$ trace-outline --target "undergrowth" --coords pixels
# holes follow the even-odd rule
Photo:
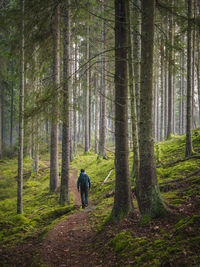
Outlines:
[[[106,159],[98,158],[98,155],[91,152],[84,154],[80,154],[74,157],[70,167],[80,171],[83,167],[91,179],[92,186],[89,196],[89,203],[95,205],[95,209],[92,210],[89,215],[90,223],[96,227],[99,231],[99,235],[95,246],[102,255],[102,263],[107,254],[117,259],[117,266],[198,266],[200,261],[200,257],[198,252],[200,248],[200,216],[199,212],[200,204],[200,172],[194,173],[198,170],[200,163],[200,158],[189,158],[185,161],[185,136],[181,137],[177,136],[156,145],[155,153],[157,168],[157,176],[160,187],[162,197],[172,211],[172,217],[166,219],[150,221],[148,219],[145,223],[141,223],[137,209],[137,201],[134,199],[135,212],[118,224],[109,225],[109,217],[113,208],[115,184],[114,152],[107,152]],[[23,215],[16,215],[17,163],[17,159],[11,159],[5,160],[0,163],[0,246],[10,246],[36,236],[43,237],[53,225],[75,210],[73,204],[65,207],[60,207],[59,202],[59,192],[52,194],[49,193],[49,169],[45,168],[49,154],[45,153],[41,156],[40,166],[41,170],[38,175],[33,174],[27,175],[24,179],[24,210]],[[193,132],[193,147],[196,154],[200,153],[200,130],[198,129]],[[24,172],[29,172],[31,169],[31,160],[27,157],[24,161]],[[129,161],[130,171],[131,171],[133,159],[133,153],[130,153]],[[101,185],[111,170],[111,174],[105,184]],[[131,181],[133,189],[135,182],[133,178]]]

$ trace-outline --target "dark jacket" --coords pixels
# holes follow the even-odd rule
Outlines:
[[[86,190],[91,187],[91,183],[90,179],[88,175],[82,172],[81,172],[79,177],[77,181],[77,190],[78,188],[78,191],[80,186],[81,190]]]

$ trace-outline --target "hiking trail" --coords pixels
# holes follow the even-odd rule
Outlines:
[[[51,267],[55,266],[63,267],[74,266],[72,267],[80,266],[78,267],[90,266],[94,267],[101,266],[101,262],[98,258],[98,254],[94,250],[93,246],[96,233],[95,229],[92,229],[90,224],[88,220],[88,214],[95,208],[91,204],[89,198],[89,205],[86,209],[78,211],[71,215],[66,218],[60,222],[52,229],[48,233],[45,237],[42,243],[41,254],[42,261],[46,264],[47,267]],[[77,171],[73,169],[70,178],[69,185],[70,189],[70,193],[72,193],[75,199],[74,202],[76,206],[80,207],[81,205],[80,195],[77,190],[76,183],[78,175],[77,176]]]

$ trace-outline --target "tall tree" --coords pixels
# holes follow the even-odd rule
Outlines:
[[[134,69],[134,73],[135,89],[136,101],[137,119],[139,122],[139,111],[140,93],[140,65],[141,49],[141,45],[140,36],[141,32],[140,28],[140,1],[138,0],[133,0],[133,49]]]
[[[130,185],[128,155],[129,157],[128,138],[128,81],[127,58],[127,23],[126,12],[128,4],[128,0],[115,0],[115,162],[116,178],[115,191],[114,206],[112,211],[112,215],[114,219],[118,220],[127,215],[133,208]]]
[[[192,74],[191,55],[191,49],[192,45],[191,41],[192,33],[192,23],[191,19],[192,15],[192,2],[191,0],[187,0],[188,10],[188,20],[187,39],[187,105],[186,124],[186,156],[190,156],[192,153],[192,108],[192,91],[191,80]]]
[[[52,109],[51,131],[51,140],[50,161],[50,192],[54,192],[58,186],[59,182],[59,173],[58,152],[58,117],[59,113],[58,102],[58,92],[60,80],[60,6],[57,2],[57,4],[55,8],[54,20],[52,26],[53,35],[52,33],[53,41],[53,86],[52,90],[54,90],[54,98],[51,100],[53,101],[51,109]]]
[[[142,20],[141,43],[141,79],[140,102],[140,137],[139,141],[140,163],[140,168],[139,179],[136,180],[136,194],[140,211],[143,216],[146,215],[152,217],[156,217],[162,215],[165,211],[163,203],[161,198],[157,181],[155,161],[154,150],[153,133],[152,112],[153,90],[153,55],[154,33],[154,20],[155,4],[155,0],[142,0]]]
[[[77,60],[78,60],[77,55],[77,41],[75,44],[75,53],[74,68],[75,76],[74,80],[73,93],[73,141],[74,139],[73,148],[73,154],[76,155],[77,151],[77,84],[78,86],[77,79],[77,68],[78,70],[77,63],[78,63]]]
[[[105,19],[103,19],[102,30],[102,47],[101,66],[101,88],[100,107],[101,110],[100,115],[100,125],[99,132],[100,130],[99,137],[99,156],[105,158],[106,156],[105,148],[106,138],[106,88],[105,69],[106,65],[105,60],[105,45],[106,39],[105,34],[106,36],[105,25]],[[105,0],[103,0],[102,3],[102,11],[104,17],[105,15],[104,13],[105,9]]]
[[[63,102],[62,113],[63,123],[62,146],[62,163],[61,184],[60,199],[61,205],[64,205],[66,201],[69,203],[69,175],[70,153],[70,127],[69,106],[70,90],[69,86],[70,72],[70,68],[69,64],[70,64],[69,58],[70,54],[71,32],[70,9],[70,0],[63,0],[63,8],[62,15],[64,27],[63,30],[63,86]]]
[[[129,80],[129,89],[130,93],[131,111],[132,131],[133,148],[134,158],[132,171],[132,175],[134,174],[136,178],[137,179],[139,175],[139,153],[138,134],[138,128],[137,113],[136,102],[137,104],[136,97],[134,79],[133,64],[132,47],[131,36],[130,17],[130,9],[128,4],[127,6],[127,14],[126,12],[127,19],[128,31],[127,35],[128,47],[128,60]]]
[[[172,49],[173,39],[173,17],[172,12],[170,12],[169,15],[169,40],[170,46],[168,54],[169,58],[168,59],[168,122],[167,137],[168,139],[171,135],[173,130],[173,53]],[[170,0],[170,3],[172,6],[173,2],[172,0],[172,4]],[[172,11],[172,7],[169,10]]]
[[[21,39],[20,44],[20,89],[19,110],[19,140],[18,161],[18,173],[17,198],[17,212],[18,214],[22,214],[23,210],[23,157],[24,137],[24,80],[24,30],[24,0],[20,0],[21,16],[21,20],[20,39]]]
[[[87,25],[87,41],[86,48],[87,64],[88,65],[87,72],[86,91],[85,89],[85,152],[88,152],[89,150],[89,115],[89,86],[90,88],[89,81],[90,83],[89,74],[89,65],[90,67],[89,58],[89,25]]]

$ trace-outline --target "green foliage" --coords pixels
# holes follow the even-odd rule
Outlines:
[[[59,202],[59,192],[56,194],[49,194],[49,169],[45,169],[38,174],[31,174],[32,162],[30,158],[24,158],[24,172],[30,172],[29,176],[24,176],[23,197],[24,211],[23,215],[16,215],[17,211],[17,203],[16,205],[17,197],[17,159],[12,159],[4,160],[0,165],[0,241],[0,245],[5,245],[9,246],[22,241],[28,238],[45,232],[53,226],[57,222],[72,211],[74,210],[74,206],[72,205],[65,207],[60,207]],[[42,168],[46,165],[40,160],[40,168]],[[42,158],[45,158],[44,154]]]

